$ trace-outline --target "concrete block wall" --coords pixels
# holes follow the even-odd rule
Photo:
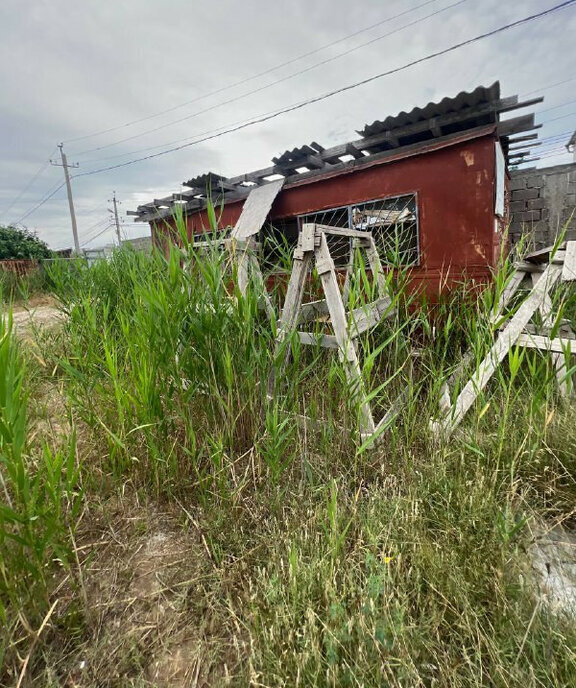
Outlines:
[[[512,243],[516,242],[523,233],[528,235],[533,241],[535,249],[542,248],[555,242],[557,234],[566,223],[568,223],[567,239],[576,239],[576,163],[545,168],[531,168],[511,172],[510,187],[510,236]]]

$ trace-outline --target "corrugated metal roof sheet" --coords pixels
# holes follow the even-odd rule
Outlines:
[[[456,96],[451,98],[447,97],[438,102],[429,102],[424,108],[416,107],[408,112],[403,111],[394,116],[389,116],[383,121],[377,120],[366,126],[357,133],[364,137],[375,135],[404,126],[450,113],[462,112],[468,108],[473,108],[483,104],[495,101],[500,98],[500,84],[498,80],[488,87],[480,86],[470,92],[462,91]]]
[[[305,145],[291,149],[293,150],[287,150],[281,155],[272,159],[273,162],[277,164],[287,164],[300,161],[311,155],[316,155],[324,151],[324,147],[314,141],[309,145]]]

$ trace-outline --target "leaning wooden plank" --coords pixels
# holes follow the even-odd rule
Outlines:
[[[545,336],[523,333],[518,337],[517,344],[520,346],[531,348],[562,354],[566,351],[576,354],[576,340],[560,338],[551,339]]]
[[[554,250],[554,246],[549,246],[530,253],[525,256],[525,261],[531,263],[548,263],[550,256]],[[565,243],[562,243],[559,247],[560,251],[565,248]]]
[[[258,233],[262,227],[270,210],[273,202],[280,191],[284,183],[284,179],[280,179],[261,186],[254,187],[250,192],[244,203],[240,217],[232,231],[231,236],[237,239],[245,239]]]
[[[433,429],[438,433],[448,435],[456,428],[475,401],[478,395],[486,386],[498,366],[518,339],[524,328],[541,305],[547,293],[560,279],[562,267],[551,263],[545,271],[541,278],[504,329],[500,333],[491,349],[472,377],[462,390],[448,414],[441,420],[433,424]]]
[[[496,306],[491,315],[490,320],[491,324],[496,324],[500,318],[504,310],[508,305],[513,297],[521,286],[522,282],[526,276],[526,272],[520,267],[516,267],[516,269],[509,279],[504,289]]]
[[[350,336],[355,337],[377,325],[384,317],[393,315],[391,308],[391,299],[387,296],[355,309],[349,313],[350,331]]]
[[[491,325],[494,326],[498,323],[505,309],[520,287],[527,274],[523,265],[517,265],[515,270],[511,275],[508,280],[498,302],[492,312],[490,318]],[[455,369],[441,386],[439,406],[443,414],[448,413],[451,407],[450,392],[450,388],[461,375],[471,362],[475,352],[470,348],[463,355]]]
[[[284,342],[291,332],[296,329],[308,271],[312,258],[312,252],[295,251],[295,256],[291,275],[286,294],[284,306],[278,324],[278,329],[275,348],[274,361],[268,381],[268,397],[273,398],[277,378],[282,372],[289,359],[290,353],[288,349],[283,350]],[[301,237],[299,237],[299,247],[301,244]]]
[[[576,241],[569,241],[567,242],[562,275],[562,281],[576,281]]]
[[[317,270],[321,280],[335,334],[338,341],[341,356],[344,366],[351,396],[358,405],[360,417],[359,421],[361,434],[373,433],[375,426],[370,406],[366,398],[360,367],[355,347],[349,335],[346,314],[342,300],[336,275],[334,263],[329,250],[325,234],[322,232],[320,246],[315,249]]]

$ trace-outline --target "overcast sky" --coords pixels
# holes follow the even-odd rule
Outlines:
[[[476,35],[559,4],[562,0],[525,0],[518,2],[495,0],[337,0],[211,0],[2,0],[0,4],[0,224],[20,221],[55,248],[71,246],[70,216],[64,187],[31,214],[26,214],[63,180],[62,168],[42,164],[59,156],[56,146],[62,140],[70,163],[79,164],[76,175],[152,154],[230,125],[290,105],[406,63]],[[153,159],[72,180],[81,243],[93,248],[113,240],[114,232],[106,227],[113,190],[121,201],[121,211],[181,189],[180,182],[208,170],[229,176],[267,166],[274,155],[314,140],[327,147],[356,137],[354,131],[369,122],[500,79],[503,95],[545,95],[545,102],[534,108],[542,125],[541,166],[570,162],[571,156],[561,149],[576,126],[576,76],[575,67],[576,5],[457,51],[269,121]],[[127,216],[125,230],[130,237],[146,234],[147,225],[133,225]]]

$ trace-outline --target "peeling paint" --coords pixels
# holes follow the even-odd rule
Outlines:
[[[467,166],[469,167],[473,165],[475,160],[475,157],[473,152],[466,150],[461,152],[461,155],[464,159]]]

